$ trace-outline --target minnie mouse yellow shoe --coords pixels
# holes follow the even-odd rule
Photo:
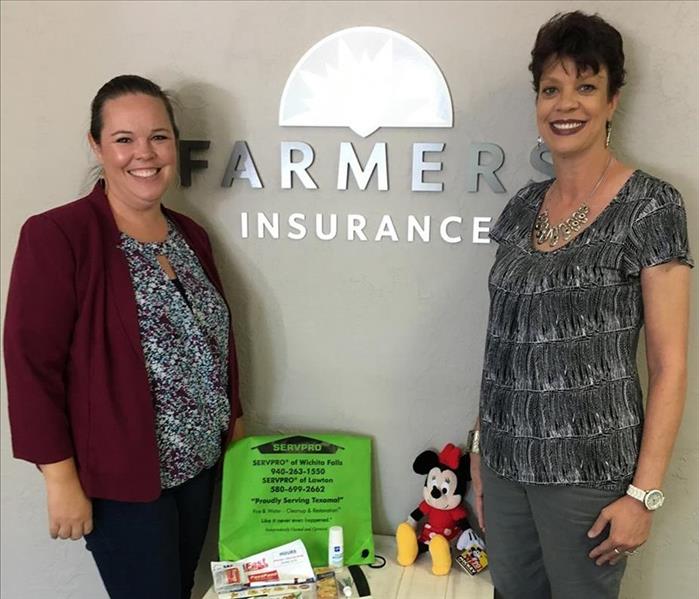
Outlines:
[[[402,566],[411,566],[415,561],[418,554],[418,545],[416,531],[406,522],[402,522],[396,529],[397,561]]]
[[[443,576],[449,574],[452,564],[450,545],[444,536],[440,535],[436,535],[429,541],[429,550],[432,560],[432,573],[437,576]]]

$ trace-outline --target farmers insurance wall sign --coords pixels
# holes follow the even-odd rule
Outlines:
[[[339,31],[323,39],[304,54],[290,74],[281,98],[278,123],[284,127],[347,127],[360,137],[367,137],[382,127],[444,128],[453,126],[452,100],[444,77],[432,58],[412,40],[391,30],[375,27],[356,27]],[[469,228],[471,243],[487,243],[489,216],[475,217],[469,227],[458,214],[435,219],[428,215],[409,215],[398,218],[387,213],[371,222],[363,214],[307,213],[294,212],[282,217],[278,212],[241,212],[239,230],[242,238],[302,240],[312,236],[322,240],[428,242],[435,238],[447,243],[460,243]],[[378,191],[389,191],[388,148],[385,142],[376,142],[368,157],[358,157],[351,142],[344,141],[339,144],[336,190],[347,190],[350,171],[359,190],[365,190],[374,176]],[[467,164],[467,191],[476,193],[482,180],[497,194],[506,190],[496,174],[506,158],[501,147],[492,143],[471,143]],[[281,189],[292,189],[295,180],[305,189],[319,189],[310,171],[316,155],[310,144],[302,141],[282,141],[280,145]],[[439,154],[445,150],[445,142],[412,143],[412,173],[411,188],[413,192],[443,192],[443,182],[424,182],[424,173],[443,169]],[[231,187],[236,180],[255,189],[263,189],[262,177],[256,166],[248,142],[241,140],[234,143],[221,183],[221,187]],[[208,161],[192,155],[209,149],[210,140],[181,140],[180,145],[180,169],[182,186],[191,186],[192,170],[208,168]],[[544,159],[545,147],[537,147],[531,152],[530,163],[538,171],[552,177],[552,165]]]

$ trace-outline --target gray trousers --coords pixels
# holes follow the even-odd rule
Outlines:
[[[483,480],[486,547],[489,559],[489,569],[498,594],[503,599],[617,599],[627,559],[622,559],[615,565],[597,566],[587,554],[608,536],[608,530],[603,531],[596,539],[589,539],[586,534],[602,509],[623,493],[578,487],[522,484],[498,477],[486,465],[481,465],[481,476]]]

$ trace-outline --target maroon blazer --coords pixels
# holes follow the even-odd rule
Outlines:
[[[141,345],[136,303],[127,261],[119,246],[121,238],[100,182],[87,197],[29,218],[22,228],[10,280],[4,331],[4,346],[10,422],[14,456],[37,464],[52,463],[74,456],[82,485],[88,496],[136,502],[156,500],[161,490],[153,402]],[[223,291],[206,232],[189,217],[163,208],[195,253],[207,275],[222,296]],[[241,414],[233,333],[229,336],[229,394],[232,414],[226,440],[230,440],[235,419]]]

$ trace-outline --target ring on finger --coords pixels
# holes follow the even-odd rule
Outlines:
[[[620,555],[621,553],[618,548],[613,548],[613,552],[617,555]]]

